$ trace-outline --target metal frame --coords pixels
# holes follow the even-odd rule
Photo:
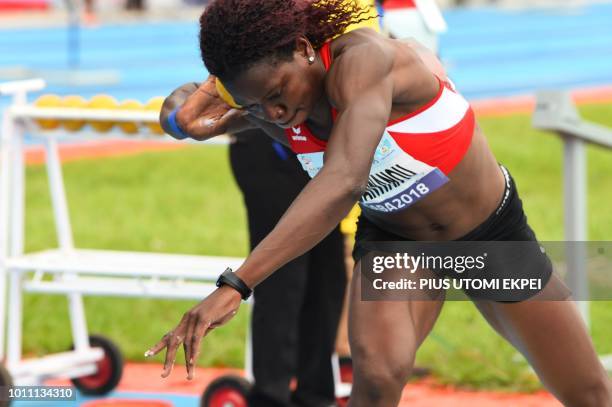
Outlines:
[[[536,106],[532,120],[533,126],[538,129],[556,132],[562,138],[564,145],[563,149],[564,159],[563,169],[564,223],[566,246],[567,267],[568,271],[567,280],[569,287],[577,298],[582,299],[589,298],[589,289],[586,271],[586,246],[569,242],[583,242],[588,240],[587,225],[587,161],[585,147],[587,143],[595,144],[612,150],[612,129],[596,124],[583,121],[580,116],[568,92],[559,90],[542,90],[536,94]],[[590,327],[589,301],[577,301],[581,314],[586,324]],[[612,370],[612,355],[602,357],[604,364],[608,370]]]

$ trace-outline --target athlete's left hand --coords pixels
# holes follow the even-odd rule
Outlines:
[[[231,133],[243,127],[244,123],[244,116],[249,113],[245,110],[233,108],[225,102],[219,93],[216,86],[216,77],[210,75],[197,89],[190,94],[177,112],[176,119],[178,126],[192,139],[201,141],[230,132]]]
[[[217,289],[197,305],[184,314],[176,328],[165,334],[157,344],[145,352],[145,357],[153,356],[165,349],[167,349],[162,378],[168,377],[172,370],[175,360],[178,347],[183,343],[188,380],[193,379],[196,362],[199,355],[200,342],[204,336],[213,329],[226,323],[236,314],[241,302],[241,296],[237,291],[226,285]]]

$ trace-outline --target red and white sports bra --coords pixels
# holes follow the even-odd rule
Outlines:
[[[393,121],[389,121],[376,150],[370,172],[366,190],[360,201],[361,207],[382,212],[395,212],[406,208],[419,201],[449,181],[447,176],[461,160],[469,148],[475,125],[474,113],[468,102],[456,92],[451,84],[438,79],[440,86],[439,91],[435,98],[419,109]],[[290,146],[309,175],[313,178],[323,166],[323,157],[327,142],[314,136],[305,124],[285,130]],[[327,70],[331,65],[331,55],[328,41],[321,49],[320,54]],[[331,114],[335,118],[337,113],[334,109]]]

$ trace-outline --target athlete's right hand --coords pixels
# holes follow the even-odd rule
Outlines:
[[[160,341],[145,352],[145,357],[150,357],[166,349],[166,356],[162,375],[164,379],[171,373],[179,346],[183,344],[185,356],[187,375],[188,380],[193,379],[197,360],[200,353],[200,344],[203,338],[213,329],[224,324],[235,316],[241,303],[240,293],[226,285],[217,289],[190,310],[184,314],[177,326],[162,337]]]
[[[160,122],[165,131],[176,137],[168,121],[169,115],[176,107],[180,106],[176,114],[176,121],[182,132],[196,140],[205,140],[215,136],[225,134],[233,128],[240,128],[239,122],[247,113],[243,110],[231,108],[218,94],[215,83],[216,79],[212,74],[202,84],[191,83],[183,85],[171,93],[165,100],[160,115]]]

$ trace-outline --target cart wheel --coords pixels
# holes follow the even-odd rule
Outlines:
[[[339,362],[340,378],[341,382],[346,383],[353,383],[353,375],[352,358],[345,356],[339,358]]]
[[[12,378],[10,374],[6,368],[0,364],[0,389],[0,393],[2,393],[9,387],[13,385]],[[1,400],[5,397],[1,397],[0,400],[0,407],[8,407],[12,402],[8,400]]]
[[[202,396],[200,407],[247,407],[247,397],[252,385],[249,381],[244,378],[237,376],[222,376],[215,380],[207,387]]]
[[[97,335],[90,335],[89,342],[91,347],[98,347],[103,349],[104,355],[102,359],[96,362],[97,366],[97,372],[91,375],[72,379],[70,380],[78,390],[84,394],[89,395],[103,395],[108,393],[114,389],[120,381],[123,370],[123,359],[119,350],[115,344],[105,337]]]

